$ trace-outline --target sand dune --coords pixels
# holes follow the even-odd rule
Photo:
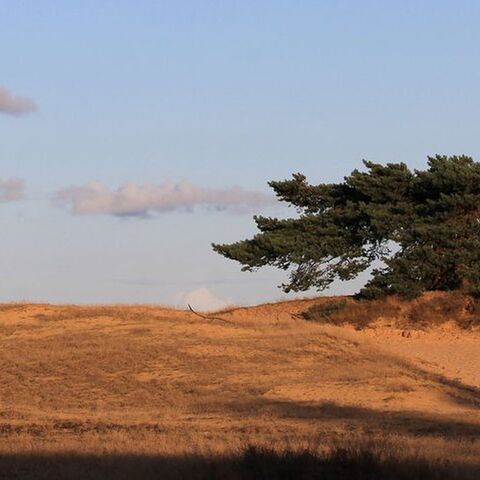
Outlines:
[[[447,450],[464,461],[480,463],[480,331],[462,329],[449,322],[430,330],[408,330],[385,325],[384,322],[359,331],[352,326],[319,325],[299,319],[296,315],[316,300],[304,300],[228,310],[215,314],[215,318],[201,318],[190,312],[157,307],[130,306],[80,307],[80,306],[27,305],[0,305],[0,453],[67,450],[89,452],[114,451],[115,452],[178,454],[196,448],[220,453],[233,450],[242,444],[308,445],[315,442],[367,434],[402,438],[405,442],[435,445],[439,452]],[[459,447],[459,442],[468,442],[468,448]],[[436,441],[449,446],[438,449]]]

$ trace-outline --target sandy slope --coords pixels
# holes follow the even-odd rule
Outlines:
[[[408,361],[427,371],[434,372],[441,375],[450,380],[458,381],[467,385],[480,388],[480,331],[467,333],[451,324],[447,324],[428,331],[405,330],[396,330],[388,327],[376,326],[363,332],[354,332],[353,336],[362,339],[376,347]]]
[[[382,325],[360,331],[350,327],[323,326],[306,322],[292,316],[310,305],[313,300],[302,300],[227,311],[216,315],[218,319],[202,319],[189,312],[152,307],[91,307],[36,305],[0,305],[0,449],[57,448],[98,448],[99,442],[105,446],[105,434],[118,448],[175,451],[198,443],[219,450],[231,448],[245,441],[288,442],[364,432],[412,437],[441,437],[447,441],[465,439],[472,441],[480,437],[480,332],[464,331],[449,324],[431,331],[404,331]]]

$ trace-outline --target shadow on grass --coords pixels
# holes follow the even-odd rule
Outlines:
[[[65,454],[43,455],[0,455],[0,479],[45,480],[56,479],[60,480],[95,479],[109,480],[164,479],[212,480],[277,479],[287,480],[292,479],[349,479],[376,480],[380,479],[399,480],[421,479],[426,480],[469,480],[478,479],[480,475],[480,466],[433,462],[422,459],[397,458],[393,455],[380,455],[364,449],[337,449],[327,454],[320,454],[307,451],[292,451],[276,452],[268,448],[248,447],[237,455],[210,457],[198,455],[169,456],[125,455],[85,455]]]
[[[434,384],[449,398],[451,402],[455,404],[472,408],[480,409],[480,388],[464,383],[458,379],[453,379],[441,374],[429,371],[422,368],[405,359],[392,355],[383,354],[383,358],[406,370],[417,379],[421,379],[426,381],[430,381]]]
[[[468,439],[472,440],[480,438],[480,423],[467,421],[444,416],[411,411],[400,411],[378,410],[359,406],[339,405],[334,402],[327,402],[317,403],[282,400],[271,400],[263,399],[262,404],[258,401],[251,405],[240,405],[235,407],[240,411],[259,408],[277,418],[290,418],[300,420],[325,422],[334,421],[348,422],[369,431],[380,431],[384,433],[423,436],[436,436],[448,439]]]

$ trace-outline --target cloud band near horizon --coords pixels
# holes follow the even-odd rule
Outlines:
[[[200,187],[188,182],[156,184],[148,183],[143,184],[125,183],[115,190],[111,190],[100,182],[91,182],[81,186],[73,186],[59,190],[53,197],[53,203],[76,215],[95,215],[99,214],[128,217],[147,217],[155,213],[178,212],[191,212],[197,208],[218,211],[226,211],[234,213],[244,213],[263,207],[272,205],[276,202],[275,198],[260,192],[247,191],[238,186],[222,189]]]
[[[19,96],[15,96],[6,88],[0,85],[0,113],[3,113],[9,115],[17,116],[38,111],[38,108],[35,102],[31,99],[26,97]]]
[[[25,186],[24,181],[20,179],[14,178],[14,179],[0,180],[0,202],[4,203],[23,199],[25,195]]]

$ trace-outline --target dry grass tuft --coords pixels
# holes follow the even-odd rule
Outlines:
[[[378,300],[357,300],[353,298],[334,300],[324,303],[314,305],[303,313],[304,319],[312,321],[321,321],[335,325],[351,324],[360,329],[364,328],[377,321],[383,319],[392,319],[398,317],[401,311],[401,306],[398,300],[393,298]]]

